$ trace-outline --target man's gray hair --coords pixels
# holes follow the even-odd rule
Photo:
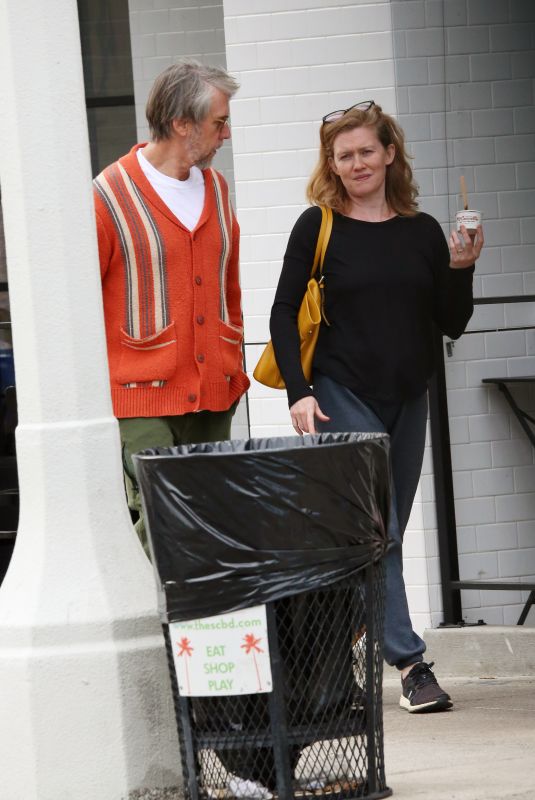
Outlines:
[[[238,82],[224,69],[204,65],[194,60],[181,60],[164,71],[157,77],[151,89],[146,108],[146,114],[152,138],[156,141],[169,138],[171,134],[172,120],[177,119],[187,119],[199,124],[205,119],[209,112],[213,95],[213,89],[219,90],[231,98],[239,88]]]

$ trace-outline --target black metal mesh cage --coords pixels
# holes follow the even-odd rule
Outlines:
[[[181,747],[186,792],[191,799],[249,797],[259,800],[300,797],[383,798],[392,794],[386,786],[383,753],[382,706],[382,629],[384,585],[383,567],[381,563],[367,566],[355,579],[334,584],[324,589],[291,596],[266,605],[273,683],[273,691],[269,693],[209,698],[203,697],[183,697],[179,695],[168,627],[164,626]]]
[[[162,613],[178,727],[186,794],[190,800],[281,799],[304,797],[382,798],[392,794],[385,782],[382,721],[382,642],[384,607],[384,554],[389,497],[388,442],[383,436],[355,434],[331,434],[315,437],[204,444],[148,451],[135,458],[150,542],[163,604]],[[218,696],[191,696],[180,690],[170,625],[260,604],[265,606],[272,683],[270,692]],[[327,446],[319,458],[319,444]]]

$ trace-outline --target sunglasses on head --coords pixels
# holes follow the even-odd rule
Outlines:
[[[371,107],[375,105],[374,100],[368,101],[363,101],[356,104],[346,109],[334,111],[329,113],[322,118],[322,124],[333,122],[341,118],[346,114],[351,111],[356,109],[364,111],[368,111]]]

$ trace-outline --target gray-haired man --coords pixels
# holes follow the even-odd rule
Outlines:
[[[186,60],[173,65],[155,79],[146,108],[152,141],[134,146],[129,153],[105,169],[94,181],[94,190],[109,365],[114,415],[119,419],[129,506],[139,513],[141,508],[131,455],[145,448],[228,439],[233,411],[250,384],[243,369],[242,348],[243,331],[238,269],[239,231],[224,177],[209,166],[217,151],[229,137],[229,102],[239,85],[225,70]],[[142,517],[136,525],[140,539],[148,550]]]

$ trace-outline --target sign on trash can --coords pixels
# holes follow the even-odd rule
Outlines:
[[[181,695],[201,697],[265,693],[272,691],[272,682],[265,606],[261,605],[224,614],[193,620],[169,623],[169,631],[179,691]]]

